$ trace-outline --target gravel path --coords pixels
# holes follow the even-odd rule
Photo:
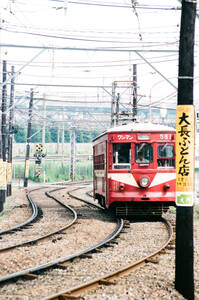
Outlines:
[[[78,259],[66,265],[66,269],[62,269],[56,268],[41,274],[37,279],[31,281],[19,280],[15,283],[4,284],[0,290],[0,299],[15,299],[25,300],[34,299],[42,299],[43,297],[67,288],[71,286],[94,278],[97,273],[99,276],[106,274],[119,267],[153,251],[158,248],[165,239],[165,234],[164,225],[158,222],[151,224],[145,222],[143,223],[131,223],[130,227],[118,240],[118,244],[112,248],[102,249],[103,253],[97,253],[92,255],[92,259],[87,258],[83,259]],[[84,299],[114,300],[139,299],[185,299],[174,289],[175,271],[175,249],[167,249],[165,253],[159,256],[156,263],[150,263],[126,277],[117,280],[117,284],[112,286],[101,286],[99,289],[91,291],[84,295]],[[55,193],[59,199],[65,201],[78,209],[82,216],[80,220],[81,224],[77,224],[70,232],[63,236],[61,241],[52,242],[41,244],[38,251],[34,248],[35,253],[32,257],[33,261],[40,252],[42,257],[46,257],[49,253],[60,256],[92,242],[107,233],[107,226],[115,226],[112,219],[94,209],[93,209],[85,219],[83,213],[88,212],[88,208],[76,200],[72,200],[67,196],[66,191],[63,190]],[[198,212],[196,217],[194,231],[194,241],[195,247],[194,251],[195,281],[195,300],[199,299],[199,229]],[[23,255],[19,256],[15,252],[16,262],[23,259]],[[0,220],[0,226],[7,219],[4,215]],[[28,250],[29,247],[23,247],[24,255]],[[169,215],[169,218],[175,220],[175,215]],[[14,209],[10,214],[9,218],[14,213]],[[105,262],[101,259],[106,256]],[[85,222],[83,226],[81,222]],[[51,250],[46,251],[47,248]]]

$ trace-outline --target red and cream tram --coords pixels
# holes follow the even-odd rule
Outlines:
[[[109,129],[98,137],[93,141],[94,183],[94,196],[103,207],[114,210],[117,215],[160,215],[170,207],[175,205],[175,187],[176,181],[175,158],[175,129],[167,126],[148,123],[133,123],[116,127]]]

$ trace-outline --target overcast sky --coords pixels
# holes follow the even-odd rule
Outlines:
[[[79,4],[68,1],[28,0],[1,0],[0,9],[3,30],[0,31],[0,42],[6,44],[34,46],[67,47],[72,50],[47,50],[21,72],[16,81],[20,83],[45,84],[90,85],[111,86],[113,81],[132,80],[132,65],[137,63],[138,81],[138,92],[141,105],[149,103],[150,97],[154,103],[176,107],[176,89],[172,85],[177,86],[178,58],[178,52],[169,52],[173,50],[178,51],[180,17],[181,13],[178,8],[182,5],[176,0],[144,0],[136,1],[135,10],[131,7],[131,0],[89,0],[85,1],[79,0]],[[44,93],[61,99],[66,96],[76,101],[82,100],[105,101],[110,103],[111,98],[103,89],[69,88],[44,88],[40,87],[36,89],[40,95]],[[14,64],[16,71],[42,50],[36,49],[23,49],[3,47],[0,53],[2,59],[8,60],[8,68]],[[97,49],[103,49],[123,50],[123,52],[98,52]],[[22,93],[30,88],[27,86],[17,86],[18,93]],[[145,61],[131,50],[143,50],[147,52],[138,52],[147,60]],[[198,77],[198,57],[196,52],[196,67],[195,76]],[[167,50],[168,52],[149,52],[149,50]],[[196,39],[198,39],[198,21],[196,27]],[[76,51],[77,47],[88,49],[83,51]],[[171,83],[165,80],[158,72],[167,78]],[[198,92],[194,100],[198,102]],[[101,5],[87,5],[96,3]]]

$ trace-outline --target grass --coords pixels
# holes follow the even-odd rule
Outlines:
[[[70,176],[70,166],[69,162],[59,162],[46,161],[45,164],[41,165],[41,173],[40,182],[44,182],[44,169],[45,171],[45,181],[48,182],[52,182],[65,181],[69,180]],[[77,181],[82,180],[91,180],[92,178],[93,171],[92,170],[92,161],[86,160],[88,161],[82,161],[76,162],[76,179]],[[24,178],[24,164],[25,163],[21,164],[18,163],[13,165],[13,177],[15,180]],[[34,175],[35,170],[35,166],[34,162],[31,162],[30,165],[29,174],[29,178],[32,182],[36,182]]]

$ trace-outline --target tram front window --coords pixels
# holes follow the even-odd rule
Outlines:
[[[151,144],[142,143],[140,144],[136,144],[135,147],[135,162],[139,164],[148,164],[152,162],[153,160],[153,149]]]
[[[131,144],[129,143],[117,143],[113,144],[113,168],[116,169],[130,169],[131,165]]]
[[[166,144],[158,146],[158,158],[157,163],[159,168],[174,168],[175,164],[174,157],[174,146],[166,143]]]

